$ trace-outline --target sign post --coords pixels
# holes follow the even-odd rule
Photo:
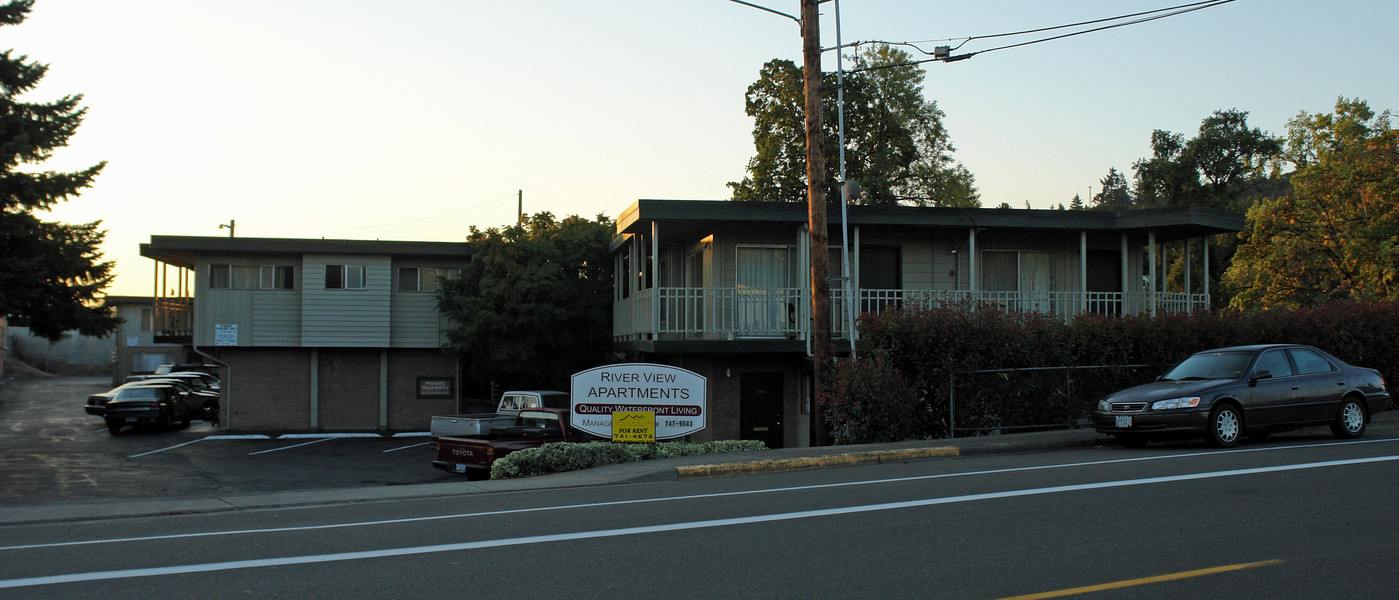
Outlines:
[[[594,435],[620,441],[640,441],[632,438],[645,433],[632,431],[645,426],[638,422],[645,420],[644,416],[638,418],[635,413],[651,413],[652,440],[679,438],[706,428],[707,391],[705,378],[697,373],[681,368],[649,363],[626,363],[598,367],[572,375],[570,421],[572,426]]]

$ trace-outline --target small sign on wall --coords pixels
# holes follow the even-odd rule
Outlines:
[[[450,399],[455,398],[454,387],[455,381],[453,377],[417,377],[417,399]]]
[[[238,346],[238,324],[214,324],[215,333],[214,346]]]

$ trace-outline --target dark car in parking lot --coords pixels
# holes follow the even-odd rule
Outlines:
[[[1097,431],[1113,435],[1126,445],[1140,445],[1159,437],[1203,437],[1214,447],[1233,447],[1245,436],[1258,440],[1273,432],[1315,425],[1329,425],[1336,437],[1353,438],[1362,435],[1373,412],[1389,409],[1391,398],[1382,375],[1374,369],[1352,366],[1317,348],[1300,345],[1275,344],[1219,348],[1194,354],[1151,383],[1116,392],[1100,400],[1092,417]]]
[[[200,388],[192,386],[190,381],[182,378],[167,378],[160,377],[129,382],[107,391],[91,394],[87,397],[84,409],[87,414],[101,417],[105,415],[105,406],[121,389],[140,386],[168,385],[177,389],[186,403],[200,418],[209,419],[215,418],[219,411],[220,397],[217,391],[206,387]]]
[[[181,427],[188,427],[191,422],[192,411],[177,388],[171,385],[153,384],[122,387],[117,390],[103,407],[103,416],[110,433],[116,436],[124,426],[158,426],[164,429],[172,429],[177,421]]]

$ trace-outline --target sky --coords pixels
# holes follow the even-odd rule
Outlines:
[[[118,263],[110,295],[152,295],[154,262],[139,256],[139,245],[154,235],[224,236],[231,221],[239,237],[461,241],[469,230],[513,224],[520,194],[525,213],[615,217],[639,198],[728,200],[728,182],[741,180],[754,149],[743,97],[764,63],[777,57],[801,64],[800,28],[790,19],[725,0],[626,0],[506,2],[475,0],[242,0],[39,0],[26,23],[0,28],[0,47],[49,65],[48,76],[24,101],[44,101],[79,93],[90,112],[69,145],[36,169],[70,171],[108,161],[95,186],[40,217],[67,222],[103,221],[105,258]],[[1392,62],[1399,53],[1399,3],[1371,0],[1238,0],[1220,6],[1146,23],[978,55],[966,61],[927,64],[924,95],[942,108],[957,158],[974,174],[984,206],[1050,208],[1095,191],[1111,166],[1131,176],[1132,163],[1150,154],[1150,132],[1161,129],[1193,135],[1212,111],[1235,108],[1249,112],[1249,123],[1278,136],[1299,112],[1331,112],[1338,97],[1365,99],[1374,110],[1399,109],[1399,81]],[[957,45],[964,39],[1097,19],[1183,4],[1188,0],[983,0],[976,2],[845,0],[839,4],[841,40]],[[972,40],[957,52],[979,51],[1052,34]],[[824,48],[836,47],[835,6],[825,2],[821,26]],[[757,4],[797,16],[798,0],[755,0]],[[827,51],[822,70],[836,70],[836,52]]]

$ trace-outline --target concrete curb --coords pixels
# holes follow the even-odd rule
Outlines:
[[[898,450],[856,452],[819,457],[810,457],[716,464],[681,466],[675,467],[677,479],[682,480],[728,477],[762,473],[823,469],[830,467],[888,463],[935,458],[955,457],[961,455],[958,447],[930,447]]]

